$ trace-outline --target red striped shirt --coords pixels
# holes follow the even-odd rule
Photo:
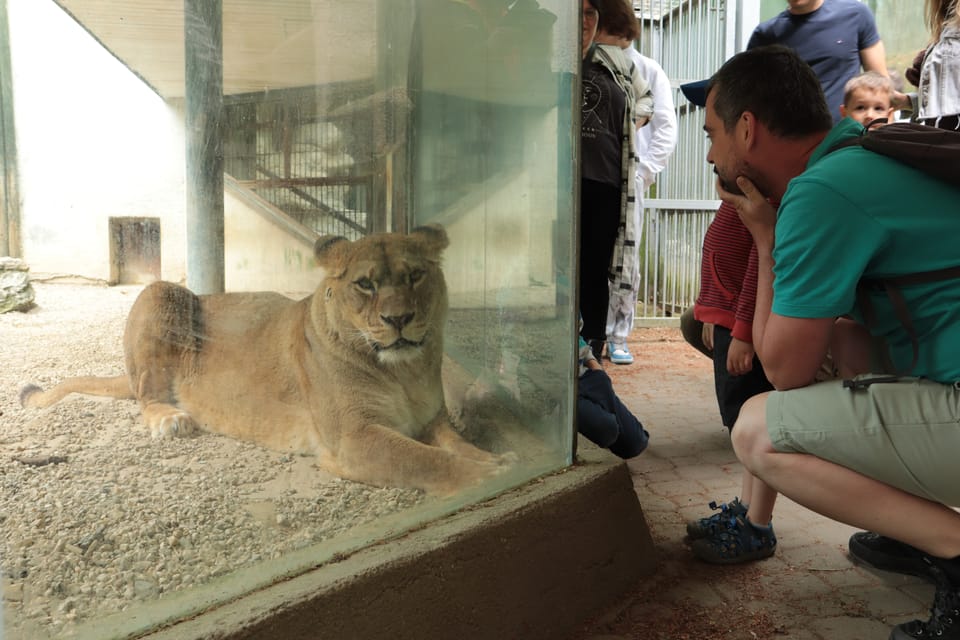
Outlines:
[[[751,234],[742,223],[736,209],[727,203],[722,203],[704,236],[701,269],[701,289],[694,307],[694,317],[701,322],[717,324],[730,330],[733,337],[752,344],[752,326],[755,308],[757,281],[757,253]]]

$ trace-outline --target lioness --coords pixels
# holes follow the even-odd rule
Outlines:
[[[480,449],[463,439],[451,425],[442,390],[441,367],[447,294],[439,257],[449,241],[443,228],[427,225],[408,234],[376,234],[353,242],[341,237],[322,237],[315,243],[315,257],[325,273],[316,292],[298,302],[275,293],[234,293],[199,296],[176,284],[159,282],[146,286],[131,308],[123,338],[126,374],[110,378],[86,377],[68,378],[46,392],[31,384],[20,392],[24,407],[48,407],[72,392],[139,400],[146,425],[155,437],[183,436],[198,428],[254,442],[276,450],[315,453],[321,467],[341,477],[375,485],[419,488],[434,494],[451,494],[505,468],[505,459]]]

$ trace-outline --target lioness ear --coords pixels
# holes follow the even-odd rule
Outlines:
[[[340,262],[350,244],[348,240],[341,236],[326,235],[317,239],[314,249],[314,255],[318,265],[329,270]]]
[[[414,228],[410,233],[411,236],[418,236],[425,249],[430,253],[438,255],[449,245],[449,238],[444,228],[438,224],[430,224]]]

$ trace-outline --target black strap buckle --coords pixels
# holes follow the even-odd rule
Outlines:
[[[853,391],[869,388],[872,384],[889,383],[900,381],[900,376],[892,375],[886,375],[882,376],[856,379],[846,379],[842,380],[843,388]]]

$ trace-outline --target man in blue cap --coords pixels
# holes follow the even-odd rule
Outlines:
[[[698,297],[697,306],[686,310],[680,318],[683,336],[693,346],[713,358],[718,399],[725,426],[732,429],[741,405],[748,397],[771,388],[749,338],[732,326],[721,326],[717,310],[711,306],[711,283],[735,272],[744,274],[742,282],[735,282],[735,291],[740,292],[746,305],[752,304],[756,280],[756,265],[747,258],[756,251],[742,243],[751,244],[748,233],[730,206],[721,207],[704,240],[704,256],[713,256],[702,265],[701,280],[704,288]],[[864,69],[887,75],[885,49],[870,9],[858,0],[789,0],[787,9],[756,27],[748,43],[747,50],[777,43],[794,50],[813,70],[821,85],[833,123],[839,122],[845,83]],[[708,536],[720,518],[743,513],[751,506],[757,524],[768,526],[776,494],[770,492],[750,505],[751,494],[763,493],[753,490],[751,475],[746,474],[741,490],[742,496],[719,506],[717,514],[688,523],[687,530],[696,556],[708,562],[745,562],[768,557],[775,552],[776,540],[771,527],[763,544],[748,552],[717,558]],[[916,564],[910,548],[901,548],[897,542],[863,533],[850,540],[854,556],[868,562],[866,545],[881,547],[885,555],[876,554],[873,565],[893,565],[899,555],[910,554],[908,565]],[[709,79],[680,85],[681,91],[691,103],[704,107]],[[730,315],[736,310],[739,323],[742,313],[739,292],[731,301]],[[725,263],[727,267],[725,274],[712,272]],[[742,249],[739,254],[730,254],[735,246]],[[866,553],[857,555],[862,548]]]
[[[770,46],[739,53],[723,65],[708,85],[704,129],[711,143],[707,159],[715,171],[720,198],[734,207],[753,237],[758,257],[758,278],[752,340],[776,391],[755,396],[744,404],[732,433],[734,450],[747,471],[761,484],[820,514],[912,545],[937,587],[929,619],[901,623],[893,629],[889,640],[960,639],[960,485],[957,481],[956,453],[960,448],[960,305],[960,279],[918,279],[916,275],[957,265],[960,218],[955,213],[960,187],[858,145],[837,149],[844,141],[856,141],[864,127],[848,117],[834,127],[815,74],[790,48]],[[712,535],[718,555],[753,549],[767,518],[751,505],[747,513],[719,520]],[[841,378],[817,382],[817,373],[829,348]],[[890,280],[907,275],[910,280],[895,288]],[[879,279],[887,288],[869,286]]]

